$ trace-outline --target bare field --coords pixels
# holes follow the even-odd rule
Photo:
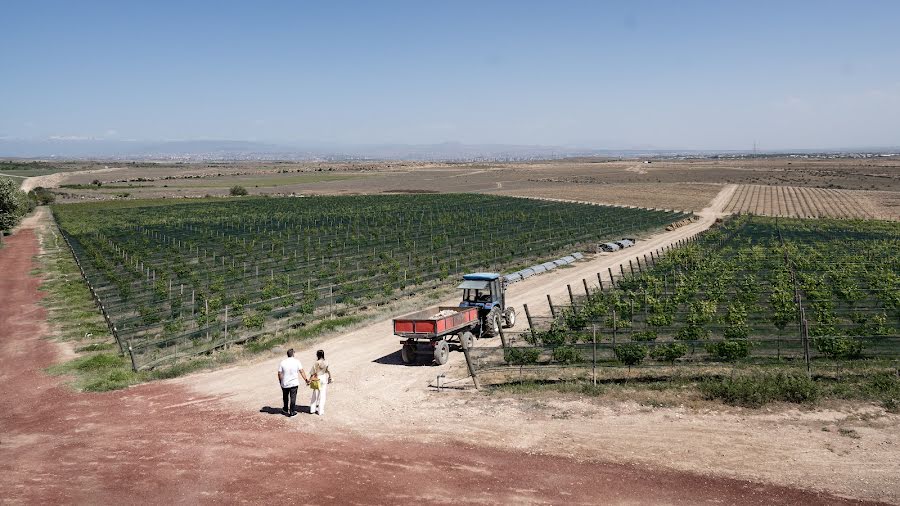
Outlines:
[[[878,219],[900,219],[896,208],[891,209],[883,204],[890,200],[878,200],[898,194],[891,192],[872,192],[856,190],[847,190],[785,186],[740,185],[724,210],[734,213],[750,213],[759,215],[809,218],[818,217]]]
[[[530,188],[519,190],[499,190],[491,193],[502,195],[553,198],[609,204],[696,211],[705,208],[721,189],[723,185],[708,183],[633,183],[631,184],[550,184],[543,188]]]
[[[313,162],[127,163],[112,167],[99,163],[67,164],[68,172],[32,179],[32,186],[77,185],[58,189],[61,201],[121,198],[164,198],[226,196],[231,185],[242,185],[252,194],[275,195],[329,195],[436,192],[472,192],[566,199],[655,208],[693,210],[703,209],[724,184],[742,185],[729,211],[790,216],[839,216],[896,219],[900,214],[900,157],[848,158],[763,157],[743,159],[676,159],[632,160],[584,159],[507,163],[351,162]],[[89,186],[96,178],[103,186]]]

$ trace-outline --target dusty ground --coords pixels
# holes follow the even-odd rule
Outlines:
[[[900,193],[784,186],[740,185],[733,197],[726,207],[726,211],[734,213],[750,213],[769,216],[784,216],[810,218],[817,217],[877,219],[900,220],[900,207],[891,204],[890,198]]]
[[[682,441],[665,436],[673,414],[662,410],[643,414],[628,407],[614,408],[625,417],[596,418],[568,421],[549,416],[558,411],[522,406],[517,401],[487,398],[467,392],[430,394],[422,380],[436,371],[428,367],[402,367],[377,355],[397,346],[375,326],[359,332],[347,353],[331,353],[338,381],[332,387],[328,419],[304,415],[289,419],[271,413],[280,400],[271,360],[166,383],[149,384],[107,394],[76,394],[42,371],[58,358],[55,344],[41,337],[48,332],[38,290],[39,281],[31,275],[38,246],[31,219],[0,250],[0,380],[0,496],[5,504],[60,503],[200,503],[284,501],[321,504],[393,504],[414,501],[429,504],[519,503],[524,504],[698,504],[845,504],[857,502],[817,492],[720,477],[709,465],[684,472],[665,468],[665,458],[689,456],[696,440],[705,455],[729,455],[733,472],[743,476],[745,454],[805,460],[802,437],[780,454],[767,454],[765,447],[710,444],[702,434],[732,431],[735,438],[747,437],[748,426],[716,425],[712,416],[702,432],[681,423]],[[580,449],[585,434],[611,442],[638,433],[649,435],[651,453],[662,444],[670,454],[657,453],[650,466],[607,461],[615,453]],[[897,499],[890,488],[882,492],[877,454],[858,496]],[[324,344],[334,351],[346,336]],[[540,286],[532,286],[519,297],[543,291]],[[571,401],[566,410],[581,410],[580,401]],[[642,425],[628,426],[628,420],[643,420]],[[593,265],[570,269],[573,275]],[[510,419],[517,409],[526,417]],[[560,438],[560,425],[570,436]],[[674,417],[696,418],[691,412]]]

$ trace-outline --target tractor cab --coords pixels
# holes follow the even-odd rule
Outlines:
[[[506,282],[504,277],[496,273],[472,273],[463,275],[463,282],[457,287],[463,291],[459,307],[478,307],[478,315],[481,323],[476,330],[478,337],[490,337],[499,335],[501,326],[508,328],[514,326],[516,317],[515,310],[511,307],[507,307],[505,298]]]
[[[480,313],[486,313],[495,308],[500,311],[505,310],[504,289],[502,275],[495,273],[471,273],[463,276],[463,282],[457,287],[463,290],[462,301],[459,307],[478,307]]]

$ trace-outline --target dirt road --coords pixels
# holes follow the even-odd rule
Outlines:
[[[0,381],[0,495],[4,504],[63,503],[219,503],[289,501],[320,504],[392,504],[416,501],[425,504],[473,504],[496,503],[539,504],[685,504],[708,503],[745,504],[858,504],[862,502],[802,490],[617,463],[586,461],[525,451],[495,449],[483,444],[406,442],[357,434],[308,415],[288,419],[270,412],[278,397],[272,370],[266,370],[269,386],[252,404],[254,409],[235,409],[227,396],[205,390],[203,380],[234,375],[227,370],[178,382],[156,383],[104,394],[76,394],[42,371],[57,359],[56,345],[41,336],[47,335],[44,310],[39,304],[38,280],[31,275],[38,246],[33,229],[34,220],[28,220],[0,251]],[[341,375],[348,388],[335,390],[334,412],[341,408],[341,396],[352,389],[366,386],[349,384],[349,369]],[[394,427],[412,427],[406,419],[394,419]]]
[[[78,175],[107,173],[122,170],[122,168],[115,168],[105,167],[107,168],[76,171],[58,172],[53,174],[29,177],[23,180],[20,189],[27,192],[37,187],[50,188],[57,188],[64,181],[71,176]]]

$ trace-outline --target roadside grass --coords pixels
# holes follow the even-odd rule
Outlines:
[[[578,374],[562,378],[543,380],[532,378],[498,382],[489,387],[490,393],[523,396],[553,394],[566,394],[612,400],[633,400],[643,405],[656,407],[681,405],[698,406],[711,402],[752,409],[778,403],[814,406],[826,401],[843,400],[876,403],[889,412],[900,413],[900,375],[894,363],[879,363],[865,365],[836,374],[825,370],[807,377],[806,372],[793,365],[742,368],[727,374],[705,371],[676,371],[631,377],[606,373],[593,385],[589,376]]]

